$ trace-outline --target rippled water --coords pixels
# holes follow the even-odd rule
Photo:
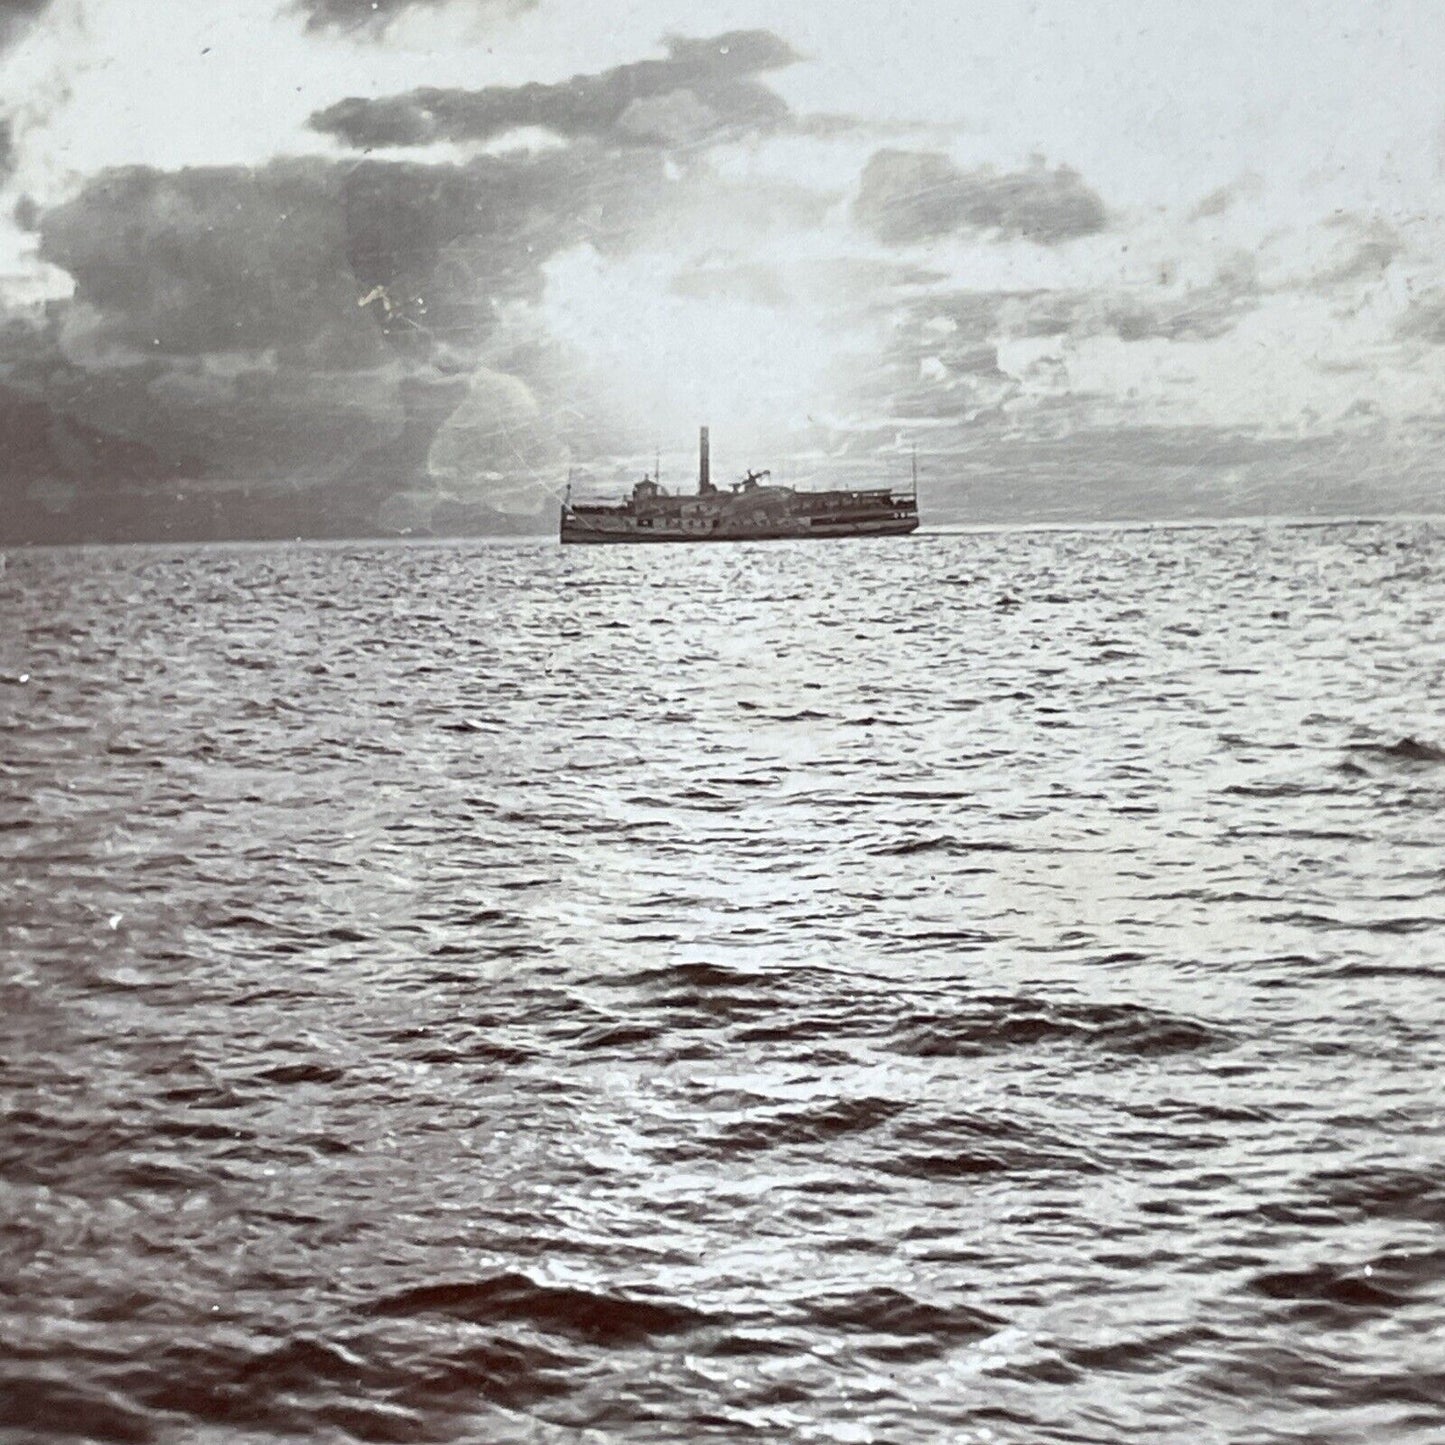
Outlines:
[[[1435,1441],[1445,1437],[1445,1126],[1445,530],[1404,524],[912,537],[893,541],[592,552],[541,544],[60,551],[13,554],[0,580],[0,1029],[7,1114],[0,1163],[0,1437],[15,1441]]]

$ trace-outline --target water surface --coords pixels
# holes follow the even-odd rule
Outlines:
[[[1435,1441],[1445,1436],[1443,1073],[1445,1066],[1445,533],[1431,523],[952,535],[868,542],[591,551],[544,544],[55,550],[13,554],[0,582],[0,1080],[8,1110],[0,1146],[0,1437],[18,1442],[507,1441]]]

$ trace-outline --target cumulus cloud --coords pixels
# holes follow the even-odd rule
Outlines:
[[[965,172],[943,153],[883,149],[873,155],[864,170],[854,208],[855,219],[883,242],[898,245],[926,242],[964,230],[1055,245],[1104,230],[1108,219],[1102,199],[1070,168],[1037,164],[1024,171],[999,173],[988,167]]]
[[[425,88],[380,99],[348,98],[313,115],[312,127],[358,149],[489,140],[513,130],[538,127],[570,138],[591,136],[622,143],[677,142],[767,129],[781,123],[789,114],[785,103],[754,76],[793,63],[798,57],[782,40],[764,31],[742,31],[701,40],[672,37],[666,42],[667,58],[625,64],[597,74],[576,75],[564,82],[476,90]]]
[[[1124,341],[1161,340],[1211,340],[1227,334],[1260,303],[1260,291],[1251,265],[1244,261],[1220,266],[1210,282],[1193,286],[1162,285],[1004,291],[933,289],[909,304],[899,334],[920,353],[937,353],[940,343],[969,350],[1007,340],[1030,339],[1081,339],[1109,335]]]
[[[1235,327],[1242,316],[1257,304],[1253,287],[1238,287],[1226,276],[1211,284],[1156,297],[1126,294],[1106,300],[1101,306],[1097,301],[1081,305],[1078,315],[1087,327],[1097,318],[1100,329],[1107,329],[1126,342],[1150,339],[1177,340],[1206,340],[1221,337]]]
[[[1411,299],[1411,303],[1398,322],[1397,333],[1400,338],[1415,341],[1423,341],[1432,345],[1445,344],[1445,290],[1433,289]]]
[[[0,0],[0,51],[17,40],[40,14],[49,7],[51,0]]]
[[[40,255],[75,279],[75,303],[98,345],[132,353],[198,354],[312,346],[344,366],[364,366],[377,358],[377,331],[357,306],[356,283],[348,258],[348,236],[342,172],[325,161],[287,160],[256,169],[240,167],[195,168],[169,174],[141,166],[106,172],[88,182],[75,198],[46,212],[41,219]]]
[[[1379,279],[1392,263],[1407,251],[1403,239],[1390,225],[1376,218],[1345,214],[1332,217],[1326,224],[1326,230],[1339,233],[1339,238],[1311,280],[1315,289],[1325,291]]]
[[[1089,397],[1073,367],[1079,357],[1114,350],[1139,357],[1132,370],[1165,374],[1164,355],[1175,346],[1213,344],[1237,329],[1263,302],[1252,265],[1233,259],[1200,284],[1180,284],[1167,268],[1154,279],[1014,290],[961,288],[947,282],[907,287],[896,294],[887,347],[874,371],[865,407],[933,424],[1005,410],[1020,424],[1045,431],[1056,423],[1080,424],[1114,403],[1113,393]],[[1079,407],[1058,408],[1078,392]]]

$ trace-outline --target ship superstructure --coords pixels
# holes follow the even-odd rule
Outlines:
[[[678,494],[663,488],[656,476],[646,475],[634,485],[631,496],[619,504],[573,503],[569,495],[561,506],[560,542],[585,544],[756,540],[897,535],[912,532],[918,525],[916,468],[910,491],[890,487],[852,490],[802,491],[772,483],[769,471],[750,471],[726,490],[711,481],[708,427],[700,432],[699,480],[696,494]]]

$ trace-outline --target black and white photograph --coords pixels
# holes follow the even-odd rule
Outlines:
[[[916,1445],[1437,1445],[1445,1436],[1445,13],[1429,0],[712,0],[0,0],[0,1445]]]

